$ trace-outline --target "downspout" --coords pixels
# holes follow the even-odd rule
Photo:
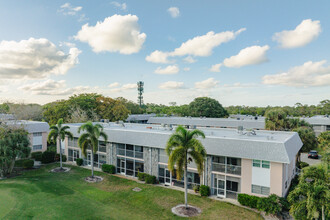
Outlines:
[[[149,148],[150,156],[150,175],[152,175],[152,152],[151,148]]]

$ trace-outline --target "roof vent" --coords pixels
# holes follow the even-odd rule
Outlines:
[[[238,126],[237,130],[238,134],[243,134],[243,126]]]

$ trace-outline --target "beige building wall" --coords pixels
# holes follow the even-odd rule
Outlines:
[[[252,160],[250,159],[242,159],[241,162],[242,163],[241,166],[242,170],[241,171],[241,193],[251,194],[251,190],[252,176]]]
[[[281,163],[271,162],[270,171],[270,194],[275,194],[279,196],[284,196],[282,195],[283,189],[283,164]]]
[[[48,132],[43,132],[42,135],[42,152],[46,151],[47,149],[47,144]]]

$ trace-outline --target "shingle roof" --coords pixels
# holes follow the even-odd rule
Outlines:
[[[186,117],[151,117],[148,121],[149,124],[162,124],[183,125],[193,125],[205,127],[207,126],[214,127],[227,127],[236,128],[239,126],[243,126],[244,128],[265,129],[265,120],[261,119],[256,120],[253,118],[241,119],[241,120],[229,118],[208,118]]]
[[[219,129],[215,128],[211,129],[207,128],[203,128],[206,138],[201,141],[209,155],[214,155],[253,159],[266,160],[275,162],[288,163],[292,161],[299,150],[302,146],[301,140],[296,132],[256,131],[256,135],[244,135],[238,134],[236,129]],[[123,143],[144,146],[165,149],[167,141],[174,130],[167,130],[167,129],[157,125],[125,124],[125,127],[111,123],[107,124],[103,123],[104,130],[108,135],[108,142]],[[72,133],[76,137],[80,137],[77,132],[78,128],[81,124],[68,124]]]
[[[49,126],[47,122],[31,121],[24,120],[20,120],[16,121],[14,120],[12,121],[6,121],[5,123],[9,125],[14,126],[20,127],[21,126],[30,133],[41,132],[48,132],[49,130]]]
[[[328,117],[321,115],[317,115],[319,116],[307,117],[302,117],[299,119],[304,120],[307,122],[312,125],[330,125],[330,117]]]
[[[151,117],[153,117],[157,115],[155,114],[132,114],[131,116],[130,114],[126,120],[127,122],[142,121],[146,121]]]

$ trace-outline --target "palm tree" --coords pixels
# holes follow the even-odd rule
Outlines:
[[[201,142],[196,138],[200,137],[205,138],[205,134],[201,131],[196,129],[191,131],[187,130],[183,126],[178,126],[174,134],[172,134],[167,143],[166,152],[169,157],[168,164],[168,169],[172,172],[176,172],[174,167],[176,164],[176,171],[178,180],[182,178],[182,174],[184,173],[185,202],[185,206],[187,209],[187,169],[188,163],[190,163],[193,159],[197,166],[198,172],[200,176],[203,172],[205,157],[206,159],[206,151]],[[188,157],[191,156],[192,158]]]
[[[87,149],[90,149],[92,153],[91,159],[92,171],[92,178],[94,178],[94,154],[98,149],[98,140],[100,137],[104,137],[103,138],[106,143],[108,136],[104,133],[102,125],[98,124],[93,125],[93,123],[89,121],[79,127],[78,132],[79,133],[82,131],[86,131],[79,137],[78,141],[78,145],[82,150],[83,153],[86,158],[87,156]]]
[[[62,154],[61,141],[63,141],[65,140],[65,136],[67,136],[72,139],[73,137],[72,133],[68,131],[67,130],[71,127],[67,126],[62,126],[63,122],[63,120],[62,118],[58,120],[57,124],[50,127],[50,131],[48,135],[48,143],[52,142],[56,144],[57,147],[57,142],[58,140],[60,151],[60,170],[62,170]]]

